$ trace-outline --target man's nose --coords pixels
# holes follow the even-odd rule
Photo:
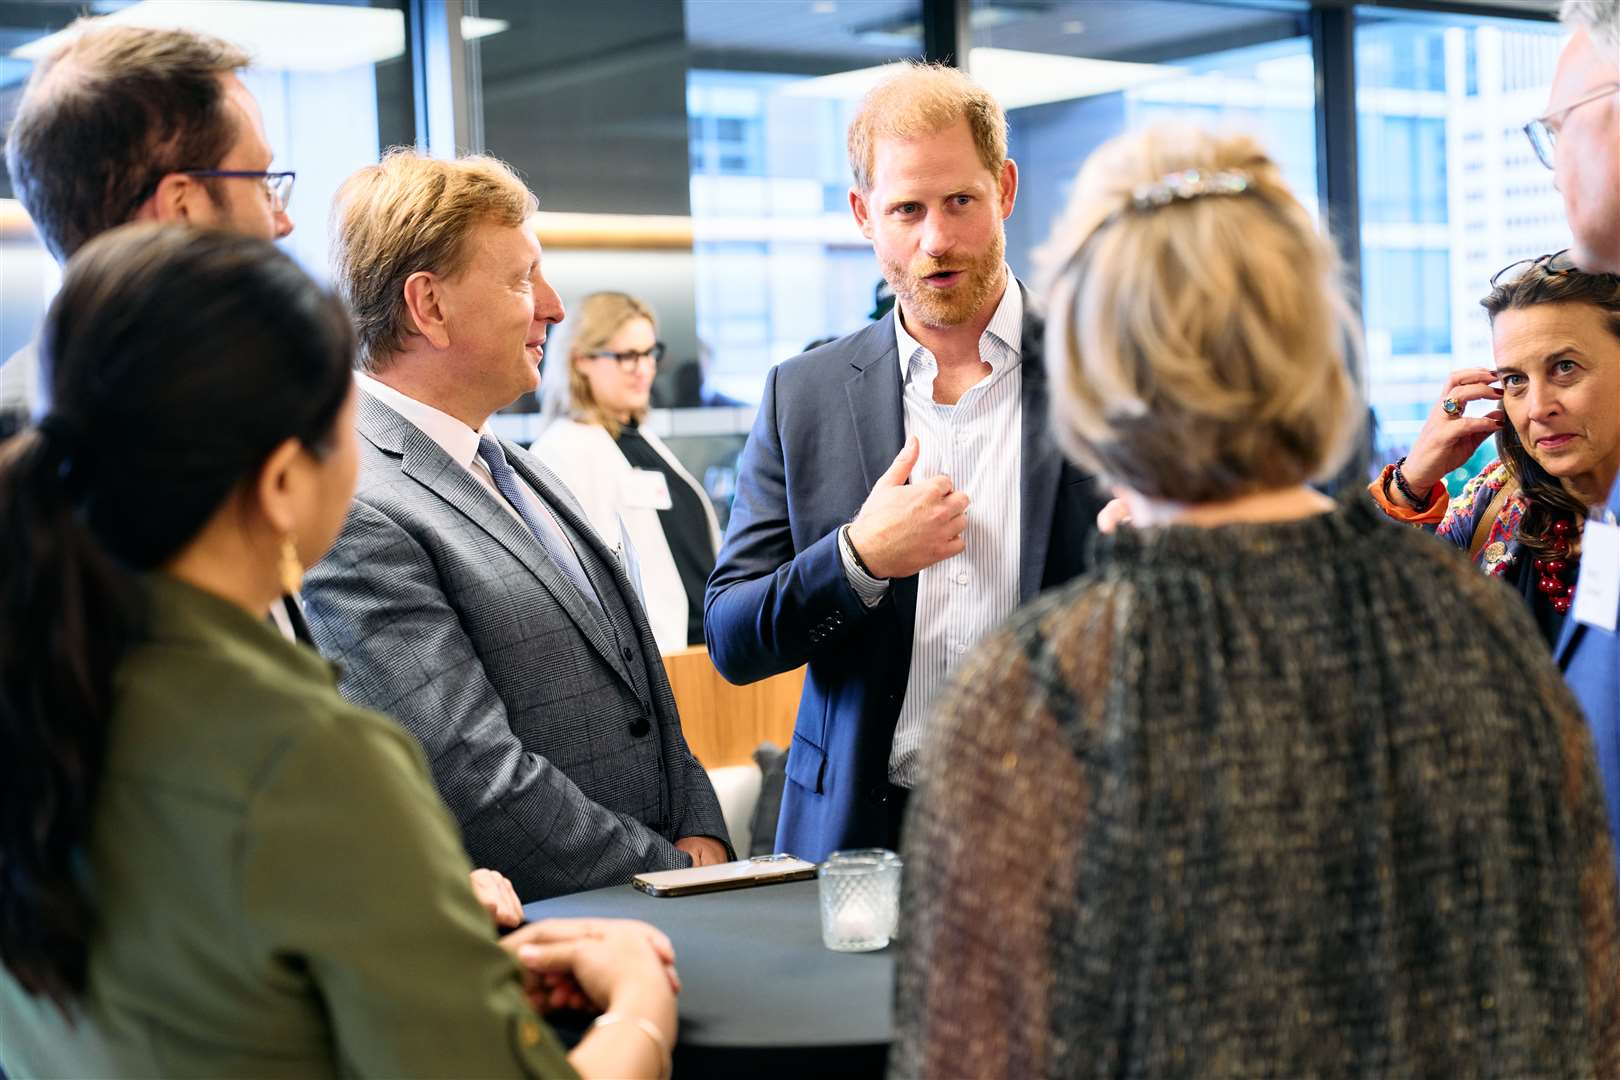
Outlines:
[[[534,294],[534,321],[550,325],[560,323],[565,317],[565,308],[558,293],[542,280],[538,282]]]

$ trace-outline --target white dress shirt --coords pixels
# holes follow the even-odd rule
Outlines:
[[[953,405],[935,403],[932,388],[939,369],[933,354],[907,332],[898,314],[894,321],[901,374],[905,436],[918,435],[921,455],[910,476],[914,484],[943,473],[969,500],[964,552],[922,570],[918,578],[916,613],[907,683],[889,760],[890,781],[906,788],[915,784],[933,700],[973,646],[1017,607],[1021,546],[1022,344],[1023,300],[1019,285],[1008,270],[1006,290],[979,342],[979,356],[992,370]],[[856,563],[845,532],[840,535],[840,554],[847,579],[866,604],[875,605],[890,585],[863,572]]]

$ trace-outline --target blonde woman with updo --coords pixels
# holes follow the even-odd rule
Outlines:
[[[1392,523],[1359,490],[1337,503],[1309,487],[1342,463],[1363,411],[1344,351],[1356,334],[1334,250],[1253,139],[1164,127],[1110,141],[1088,161],[1048,249],[1047,351],[1054,430],[1068,455],[1127,504],[1131,520],[1100,539],[1090,573],[1024,608],[979,647],[940,703],[906,833],[894,1076],[1614,1077],[1620,1074],[1620,932],[1609,842],[1589,734],[1521,602],[1424,534]]]
[[[657,337],[657,319],[649,305],[623,292],[598,292],[585,297],[569,321],[573,328],[564,371],[546,373],[544,411],[551,419],[532,449],[572,491],[609,547],[628,547],[633,569],[639,573],[645,607],[660,651],[666,654],[703,642],[703,597],[720,539],[717,519],[705,492],[656,434],[642,426],[647,416],[652,383],[666,347]]]

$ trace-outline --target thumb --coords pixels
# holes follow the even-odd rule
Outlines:
[[[906,482],[920,455],[920,441],[916,435],[911,435],[890,466],[878,480],[877,486],[899,486]]]

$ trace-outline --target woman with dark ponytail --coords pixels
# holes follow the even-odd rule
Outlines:
[[[457,833],[435,792],[418,748],[391,721],[343,702],[327,664],[280,636],[263,615],[326,550],[342,522],[355,482],[350,326],[341,304],[268,242],[147,224],[118,229],[87,245],[70,265],[42,332],[40,354],[52,402],[48,417],[0,446],[0,1032],[0,1065],[14,1075],[539,1074],[657,1075],[675,1019],[668,940],[640,923],[557,922],[527,926],[496,945],[471,887]],[[532,1008],[565,1001],[595,1005],[637,1022],[599,1025],[566,1060]]]

